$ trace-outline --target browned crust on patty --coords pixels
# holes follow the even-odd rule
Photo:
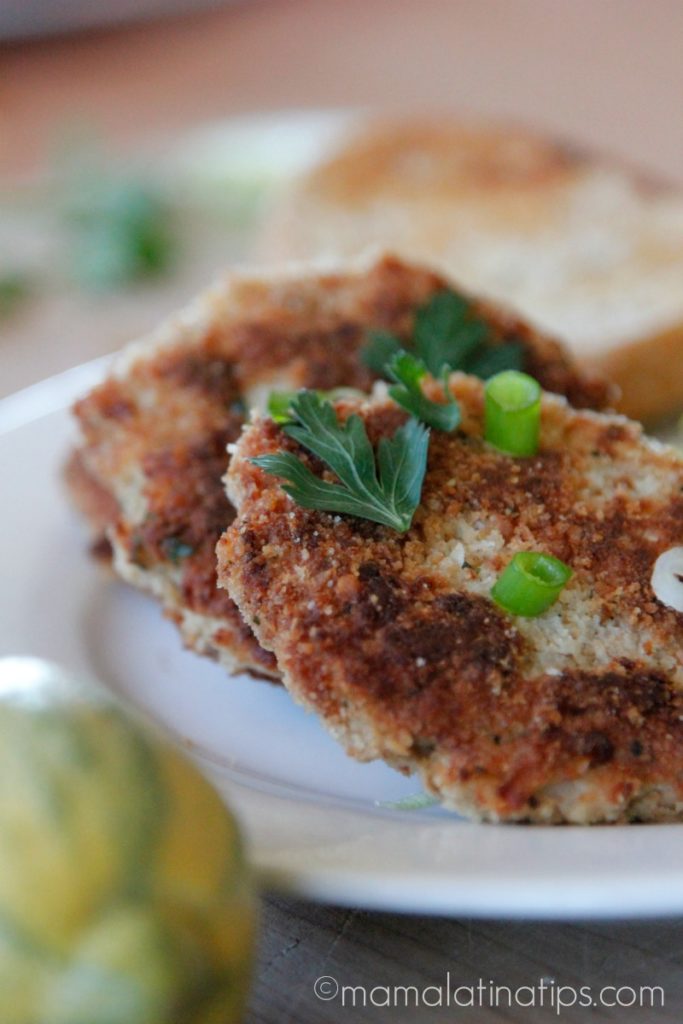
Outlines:
[[[150,365],[140,366],[125,380],[110,379],[77,404],[75,412],[92,438],[75,456],[80,463],[94,466],[91,477],[107,481],[114,491],[139,490],[145,514],[131,515],[114,502],[115,514],[108,520],[108,534],[116,549],[116,566],[126,579],[160,596],[168,616],[180,627],[188,643],[203,654],[220,658],[224,653],[230,665],[248,668],[259,676],[277,677],[274,656],[261,648],[228,595],[216,587],[214,544],[234,513],[219,483],[228,461],[226,445],[238,436],[243,416],[241,401],[229,364],[206,353],[196,354],[182,350],[163,352]],[[131,484],[126,478],[132,469],[137,480]],[[144,408],[151,394],[155,398],[150,407]],[[206,625],[198,627],[195,615]]]
[[[108,564],[111,560],[112,550],[106,535],[108,527],[115,522],[118,512],[118,505],[109,491],[88,471],[81,451],[74,450],[69,456],[63,470],[63,477],[69,496],[78,510],[90,527],[92,534],[90,552],[97,560]]]
[[[387,257],[341,271],[258,278],[234,275],[205,295],[189,312],[123,358],[109,378],[74,407],[83,436],[78,458],[94,481],[112,496],[117,511],[109,523],[119,570],[132,582],[159,595],[170,615],[181,624],[188,642],[204,652],[217,654],[227,664],[275,675],[274,658],[260,649],[229,599],[216,588],[213,546],[233,514],[220,481],[228,464],[226,445],[236,440],[244,418],[245,404],[256,389],[276,386],[329,388],[342,385],[368,390],[374,378],[359,357],[370,329],[389,330],[404,338],[411,334],[416,310],[449,282],[428,270]],[[494,305],[473,301],[474,309],[489,322],[493,345],[513,339],[522,344],[526,368],[548,388],[562,392],[577,406],[601,407],[611,399],[610,387],[602,380],[581,372],[558,344]]]
[[[317,465],[269,420],[257,420],[243,435],[226,479],[239,516],[218,545],[219,577],[266,648],[273,650],[291,694],[316,713],[356,758],[382,757],[399,768],[419,772],[426,786],[457,811],[492,820],[587,821],[680,818],[683,811],[683,615],[661,604],[649,581],[656,557],[683,539],[683,461],[671,451],[644,441],[637,426],[623,419],[576,412],[555,397],[544,396],[541,449],[533,459],[512,459],[493,450],[482,441],[482,385],[473,379],[454,374],[452,387],[463,408],[463,428],[452,436],[433,432],[422,500],[411,529],[404,535],[369,522],[301,509],[249,458],[285,447]],[[516,550],[545,550],[571,565],[575,574],[556,605],[538,620],[510,617],[490,601],[490,586]],[[393,430],[403,414],[380,397],[358,408],[374,439]]]

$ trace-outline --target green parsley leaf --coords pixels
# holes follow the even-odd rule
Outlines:
[[[386,365],[387,374],[396,382],[389,390],[390,397],[399,405],[427,425],[444,432],[450,432],[456,429],[461,419],[460,408],[450,392],[447,382],[447,370],[444,376],[444,393],[445,403],[434,402],[425,395],[422,389],[422,381],[427,375],[427,370],[422,362],[406,351],[402,350]]]
[[[485,380],[501,372],[508,370],[522,371],[524,364],[524,352],[521,343],[513,341],[494,347],[489,347],[476,354],[466,365],[466,372]]]
[[[369,332],[369,341],[362,351],[361,357],[366,366],[380,376],[384,375],[386,365],[392,357],[400,351],[402,347],[401,342],[388,332],[374,332]]]
[[[446,366],[451,371],[459,370],[486,379],[503,370],[523,368],[523,348],[519,342],[512,341],[497,345],[491,344],[491,331],[486,321],[474,314],[468,301],[450,289],[437,292],[416,314],[412,341],[402,343],[388,332],[371,332],[362,357],[367,366],[382,377],[386,373],[386,365],[402,349],[412,349],[433,377],[441,377]]]
[[[380,439],[375,455],[362,419],[354,413],[342,425],[331,403],[312,391],[300,391],[289,405],[295,421],[283,426],[284,432],[320,459],[340,479],[338,484],[319,479],[294,453],[282,452],[256,457],[251,461],[269,473],[284,479],[283,489],[301,506],[328,512],[349,514],[388,526],[404,533],[410,526],[419,502],[426,466],[430,431],[411,417],[392,437]]]
[[[465,361],[485,340],[488,334],[488,326],[482,321],[468,317],[468,304],[462,297],[451,291],[443,291],[434,295],[427,305],[418,310],[415,320],[414,339],[416,353],[434,377],[440,376],[445,365],[452,369],[461,368]]]

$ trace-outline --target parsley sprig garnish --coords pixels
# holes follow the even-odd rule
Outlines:
[[[375,454],[361,417],[353,413],[344,423],[340,422],[332,404],[312,391],[301,391],[289,402],[289,411],[294,420],[282,426],[283,431],[317,457],[338,476],[339,484],[323,480],[293,453],[281,452],[254,457],[251,461],[268,473],[284,479],[283,489],[302,507],[323,511],[349,514],[388,526],[400,532],[408,531],[419,502],[426,466],[430,430],[412,417],[390,437],[380,438]]]
[[[448,388],[448,374],[456,369],[485,378],[506,369],[519,369],[522,364],[522,346],[515,341],[492,346],[488,323],[473,313],[469,302],[451,290],[443,290],[417,311],[412,340],[407,345],[388,332],[375,332],[363,353],[364,362],[376,373],[392,381],[388,395],[411,416],[390,438],[381,438],[375,454],[362,419],[353,413],[343,424],[325,393],[310,391],[272,393],[268,403],[268,412],[284,432],[320,459],[338,477],[338,484],[320,478],[292,452],[278,452],[257,457],[250,460],[268,473],[284,480],[283,489],[301,506],[316,510],[354,515],[404,532],[409,528],[420,499],[426,467],[430,428],[445,432],[455,431],[461,420],[460,407]],[[443,381],[443,402],[430,400],[423,390],[423,383],[428,374]]]
[[[468,301],[451,290],[443,290],[435,294],[416,314],[412,339],[407,342],[401,341],[388,332],[370,332],[368,344],[363,351],[363,358],[367,366],[380,376],[385,376],[387,363],[402,349],[411,349],[434,377],[441,377],[446,366],[449,371],[462,371],[485,379],[505,369],[521,370],[523,365],[523,351],[520,343],[511,340],[499,345],[491,344],[491,331],[486,321],[476,315]]]
[[[446,370],[443,376],[444,403],[432,401],[423,393],[422,382],[429,374],[423,362],[404,350],[399,350],[386,366],[386,372],[396,383],[389,388],[389,395],[395,402],[422,422],[442,432],[452,432],[459,425],[461,418],[459,405],[453,397],[448,387]]]
[[[370,331],[368,334],[369,342],[362,350],[361,357],[366,366],[379,376],[384,376],[386,372],[386,367],[393,357],[399,353],[405,345],[389,332],[377,331]]]

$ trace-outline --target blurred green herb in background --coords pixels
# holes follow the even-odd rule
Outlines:
[[[207,254],[215,254],[216,264],[240,257],[249,243],[253,226],[261,215],[267,195],[281,175],[256,144],[242,148],[222,131],[211,130],[178,142],[160,152],[155,146],[138,157],[114,158],[103,145],[96,127],[73,123],[65,126],[55,141],[51,172],[42,182],[0,193],[0,217],[6,226],[15,222],[28,262],[19,269],[15,260],[0,266],[0,319],[29,308],[33,299],[45,295],[48,303],[77,289],[102,296],[144,284],[165,286],[176,274],[179,280],[194,279],[193,253],[199,254],[201,265],[208,264]]]
[[[161,275],[171,267],[177,247],[173,229],[172,211],[157,190],[147,183],[130,179],[114,180],[94,177],[81,183],[82,188],[72,191],[65,204],[65,215],[70,237],[72,271],[80,284],[92,290],[112,289]]]
[[[16,270],[0,271],[0,318],[8,317],[18,310],[29,295],[31,290],[30,279],[26,273]]]

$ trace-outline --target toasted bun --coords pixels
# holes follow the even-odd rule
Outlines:
[[[622,388],[621,410],[636,418],[651,419],[683,406],[683,373],[674,372],[683,357],[683,193],[653,183],[619,165],[517,128],[461,124],[441,119],[371,124],[294,186],[267,223],[261,247],[270,258],[351,255],[371,242],[389,246],[407,257],[427,261],[454,276],[466,288],[511,305],[535,324],[566,341],[581,360],[602,370]]]

